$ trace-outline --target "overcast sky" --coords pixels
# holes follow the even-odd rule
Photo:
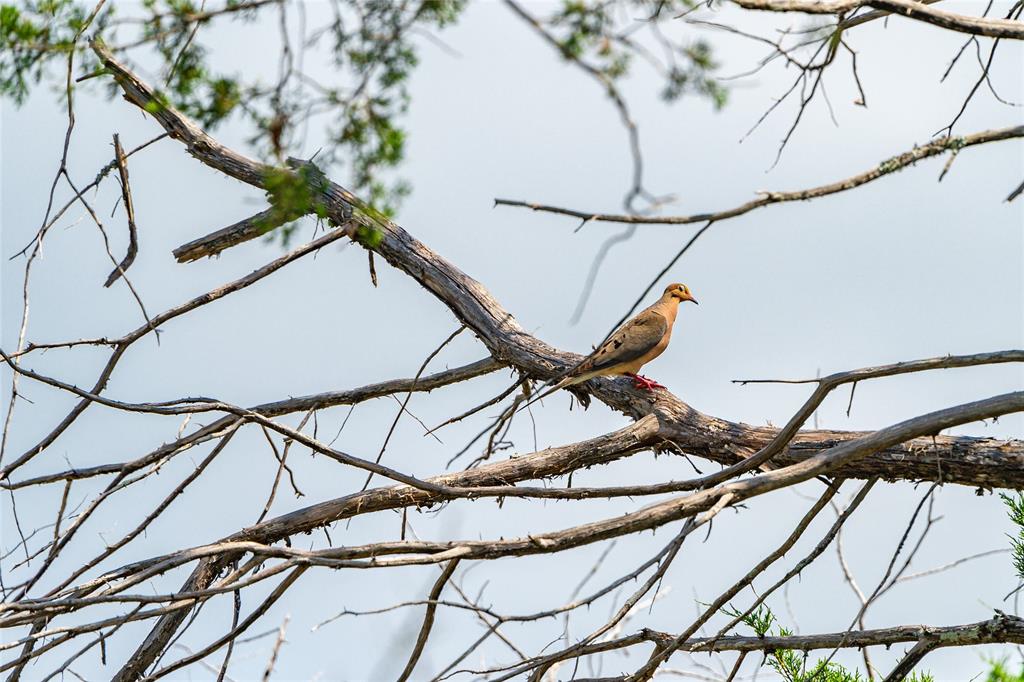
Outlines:
[[[811,202],[769,207],[713,226],[663,280],[687,282],[701,304],[682,309],[670,350],[644,371],[704,413],[753,424],[783,424],[810,391],[802,386],[738,386],[735,378],[803,378],[861,366],[942,355],[1020,348],[1024,339],[1024,203],[1003,201],[1024,176],[1022,147],[1015,141],[966,149],[938,185],[945,158],[929,160],[858,190]],[[532,333],[560,348],[584,352],[600,340],[696,226],[647,226],[611,252],[579,325],[569,323],[591,261],[604,239],[623,229],[536,213],[492,206],[495,196],[617,213],[630,180],[629,147],[615,111],[597,85],[557,56],[498,2],[474,2],[442,37],[450,51],[425,40],[413,80],[408,159],[399,172],[415,189],[396,218],[409,232],[481,282]],[[795,112],[790,102],[740,144],[740,138],[796,75],[776,67],[737,83],[723,112],[691,96],[670,107],[658,100],[658,80],[640,64],[624,89],[640,128],[648,188],[679,197],[666,211],[680,214],[731,208],[762,190],[800,189],[848,177],[927,140],[953,118],[980,71],[971,57],[938,82],[963,39],[929,26],[896,18],[866,25],[851,34],[869,107],[858,107],[849,67],[838,65],[827,84],[837,126],[820,98],[812,104],[777,165],[774,154]],[[141,401],[205,395],[244,405],[413,375],[425,357],[459,324],[447,310],[406,276],[378,260],[379,289],[371,286],[362,249],[332,246],[257,285],[165,326],[158,346],[152,338],[132,346],[106,391],[118,400]],[[279,254],[280,246],[252,241],[211,261],[175,264],[172,248],[262,209],[261,193],[200,166],[174,141],[163,141],[129,162],[141,245],[131,275],[151,315],[248,272]],[[427,594],[437,570],[422,568],[367,572],[310,571],[251,631],[260,634],[292,616],[275,679],[383,680],[401,670],[419,624],[420,608],[336,621],[312,633],[312,626],[344,609],[374,609]],[[33,276],[28,341],[121,335],[143,321],[126,287],[101,288],[110,266],[95,226],[76,208],[53,231]],[[692,541],[669,572],[657,604],[625,625],[675,631],[784,538],[809,503],[792,491],[782,491],[718,518],[708,542]],[[2,103],[3,348],[17,344],[23,259],[8,260],[37,230],[60,155],[65,119],[54,93],[43,87],[21,109]],[[187,494],[110,566],[217,539],[253,522],[263,507],[277,465],[259,431],[243,431]],[[1004,365],[888,379],[859,386],[849,418],[845,391],[825,402],[816,418],[823,428],[873,429],[935,409],[1022,388],[1022,369]],[[1016,583],[1008,555],[997,555],[894,589],[867,614],[868,627],[915,623],[946,625],[988,619]],[[421,538],[496,538],[560,528],[637,509],[650,499],[576,503],[459,501],[436,513],[409,514]],[[603,550],[596,545],[551,556],[468,566],[461,585],[500,612],[523,613],[561,605]],[[93,409],[19,475],[133,458],[174,437],[180,422]],[[936,497],[937,524],[913,565],[919,571],[1008,544],[1009,524],[997,497],[947,485]],[[879,484],[843,533],[847,559],[862,589],[873,589],[925,487]],[[81,91],[69,167],[77,183],[88,183],[109,157],[112,132],[130,148],[159,132],[137,109],[96,89]],[[786,625],[805,633],[845,629],[858,607],[831,549],[787,590],[770,602]],[[140,508],[168,492],[208,450],[204,447],[176,458],[156,477],[127,490],[91,521],[53,571],[57,577],[139,523]],[[437,443],[406,417],[389,446],[383,463],[418,476],[433,475],[486,423],[483,419],[443,430]],[[268,19],[198,34],[221,69],[275,75],[276,26]],[[568,396],[555,396],[535,411],[537,448],[566,443],[622,427],[628,419],[599,405],[570,411]],[[299,499],[282,489],[271,511],[274,516],[357,489],[363,476],[295,452]],[[17,455],[50,430],[72,403],[67,397],[24,381],[9,448]],[[492,396],[512,382],[501,373],[411,399],[410,410],[431,426]],[[575,476],[574,486],[656,481],[693,474],[684,459],[643,454]],[[398,405],[383,399],[358,406],[335,446],[359,456],[374,457]],[[433,675],[483,631],[471,615],[444,611],[416,675]],[[595,588],[636,567],[672,537],[669,529],[620,540],[589,585]],[[28,367],[91,386],[106,352],[80,348],[33,357]],[[954,131],[963,134],[1020,123],[1021,109],[1000,104],[982,87]],[[923,666],[942,680],[969,679],[1000,648],[932,652]],[[385,513],[331,528],[335,546],[397,537],[401,516]],[[1001,45],[991,76],[1003,99],[1024,101],[1020,45]],[[750,69],[764,51],[743,39],[710,32],[725,75]],[[23,529],[51,523],[60,491],[27,489],[17,499]],[[181,643],[199,647],[224,632],[230,621],[229,600],[209,605]],[[241,681],[261,674],[274,639],[266,638],[238,647],[230,675]],[[110,180],[92,200],[122,254],[126,231]],[[433,361],[432,371],[484,357],[483,346],[466,332]],[[560,621],[509,630],[508,636],[525,651],[537,652],[561,632]],[[955,428],[954,433],[1020,438],[1024,417]],[[126,626],[108,646],[110,665],[120,665],[149,628]],[[825,512],[782,564],[782,572],[819,540],[832,518]],[[574,637],[601,623],[613,607],[607,601],[573,619]],[[473,668],[510,660],[511,652],[497,641],[466,661]],[[511,432],[518,454],[534,451],[533,426],[524,419]],[[112,674],[92,652],[74,669],[92,681]],[[319,414],[319,433],[334,436],[348,408]],[[799,19],[757,16],[743,24],[766,32]],[[604,674],[634,670],[642,658],[608,657]],[[70,503],[77,505],[105,481],[76,483]],[[3,548],[14,547],[8,496],[4,497]],[[887,671],[904,647],[874,654],[876,665]],[[218,133],[225,143],[246,147],[247,130]],[[322,133],[311,129],[299,157],[315,153]],[[154,592],[179,586],[181,573],[153,584]],[[28,679],[52,668],[55,657],[25,671]],[[309,70],[329,82],[329,68],[310,63]],[[821,484],[810,481],[801,494],[818,496]],[[311,238],[313,226],[303,222],[298,239]],[[326,543],[322,533],[294,544]],[[189,680],[209,675],[195,666]]]

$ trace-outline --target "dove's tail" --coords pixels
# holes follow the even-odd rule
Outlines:
[[[573,376],[565,377],[557,383],[535,397],[516,410],[518,412],[526,408],[548,396],[566,387],[584,382],[598,375],[596,371]]]

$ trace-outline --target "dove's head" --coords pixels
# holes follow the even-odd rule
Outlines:
[[[675,283],[669,285],[665,290],[663,295],[664,297],[679,303],[686,301],[690,301],[698,305],[698,302],[692,295],[688,287],[684,284],[679,283]]]

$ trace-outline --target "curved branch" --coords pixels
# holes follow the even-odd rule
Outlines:
[[[548,45],[552,47],[565,59],[578,67],[599,83],[616,108],[623,126],[627,131],[632,162],[632,184],[623,201],[626,210],[632,210],[634,201],[641,196],[651,197],[643,185],[643,158],[640,144],[638,128],[631,114],[625,99],[620,92],[613,79],[606,73],[581,59],[570,51],[545,29],[538,19],[530,14],[514,0],[504,0],[505,5],[519,18],[534,30]]]
[[[401,682],[408,680],[422,653],[433,625],[439,597],[444,587],[453,574],[460,560],[456,558],[448,562],[429,594],[423,622],[412,652],[406,666],[397,681]]]
[[[746,9],[763,10],[778,12],[797,12],[811,14],[844,14],[863,7],[868,7],[928,23],[953,31],[996,38],[1024,39],[1024,23],[1017,21],[962,15],[937,8],[916,0],[732,0],[738,5]]]
[[[948,151],[954,152],[967,147],[1010,139],[1024,137],[1024,125],[982,131],[964,136],[945,137],[925,143],[881,162],[874,168],[835,182],[803,190],[775,192],[771,191],[759,192],[759,197],[733,208],[709,213],[701,213],[683,216],[666,216],[660,217],[586,212],[573,209],[510,199],[495,199],[495,205],[522,207],[537,211],[564,215],[584,221],[624,223],[637,225],[670,224],[687,224],[710,221],[717,222],[740,216],[762,207],[774,204],[809,200],[853,189],[910,166],[921,160],[942,154]]]

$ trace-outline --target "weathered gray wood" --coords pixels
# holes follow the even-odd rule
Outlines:
[[[187,243],[173,250],[173,254],[178,262],[187,262],[216,255],[229,248],[264,235],[288,221],[282,216],[281,212],[270,208],[226,227]]]
[[[773,464],[793,464],[786,472],[769,472],[720,487],[740,499],[824,472],[841,477],[875,477],[912,480],[933,479],[978,486],[1024,487],[1024,443],[960,437],[923,437],[948,425],[1017,410],[1023,406],[1021,394],[1008,394],[928,415],[869,434],[833,431],[803,431]],[[594,395],[608,406],[638,420],[632,426],[600,438],[466,472],[435,478],[454,485],[506,485],[515,481],[548,476],[654,447],[677,449],[729,465],[759,450],[778,433],[777,429],[749,426],[705,415],[665,391],[654,396],[631,389],[625,380],[599,379],[589,383]],[[531,335],[480,284],[393,223],[365,206],[340,185],[327,182],[321,200],[331,219],[345,227],[351,237],[359,239],[361,229],[377,234],[371,249],[422,285],[477,334],[494,359],[538,379],[551,379],[579,361],[579,357],[554,348]],[[102,44],[94,43],[92,48],[121,87],[127,100],[146,110],[199,161],[250,185],[261,187],[269,167],[222,146],[170,106],[158,105],[151,89],[117,61]],[[332,500],[258,525],[231,537],[269,542],[342,518],[353,510],[413,503],[428,492],[400,486]],[[587,531],[590,540],[652,527],[713,504],[721,489],[672,500],[624,517],[589,524]],[[187,614],[184,609],[164,616],[114,680],[136,680],[164,648]],[[207,588],[226,560],[224,556],[203,560],[181,590],[188,592]],[[568,547],[581,540],[570,530],[545,535],[545,541]],[[536,548],[523,546],[524,553]]]

